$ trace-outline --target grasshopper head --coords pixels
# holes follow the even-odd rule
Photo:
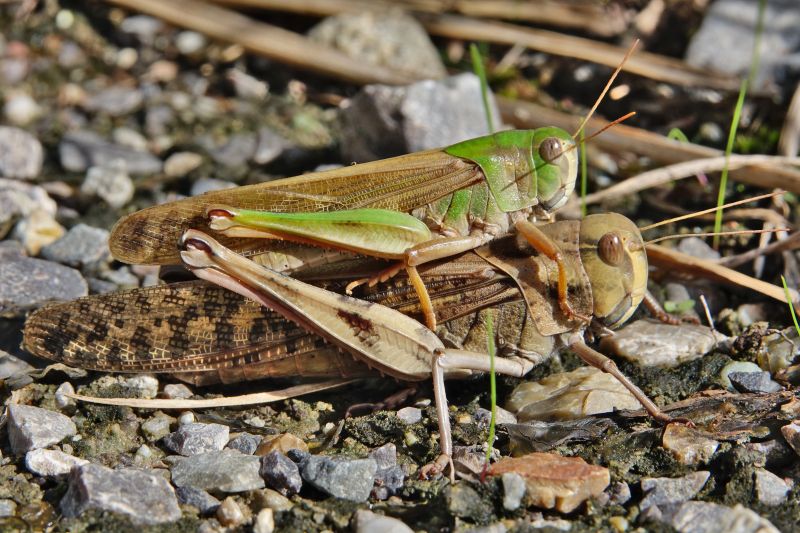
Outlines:
[[[619,326],[632,315],[642,300],[647,287],[648,267],[645,246],[639,230],[633,222],[619,214],[608,213],[588,216],[581,222],[580,239],[580,256],[591,284],[594,304],[594,316],[606,326],[613,329]]]
[[[537,181],[537,194],[540,206],[548,212],[552,211],[564,205],[575,187],[578,165],[578,154],[573,137],[568,132],[556,127],[545,127],[536,129],[532,138],[531,149],[531,155]]]

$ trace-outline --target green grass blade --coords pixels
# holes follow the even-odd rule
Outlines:
[[[676,140],[683,143],[688,143],[690,142],[688,138],[683,131],[678,128],[673,128],[667,133],[667,138],[672,140]]]
[[[487,439],[486,464],[488,465],[491,455],[492,448],[495,438],[496,414],[497,410],[496,401],[496,386],[495,363],[495,348],[492,313],[487,311],[485,323],[487,336],[487,349],[490,359],[490,385],[491,415],[489,429],[489,433]]]
[[[588,164],[585,146],[585,129],[581,129],[579,136],[579,153],[581,177],[580,191],[581,205],[581,217],[584,218],[587,213],[587,207],[585,199],[587,194],[588,170]]]
[[[718,234],[721,230],[723,212],[721,207],[725,202],[725,193],[727,185],[728,169],[728,163],[732,150],[738,127],[745,96],[749,86],[753,81],[759,65],[761,39],[763,32],[763,28],[766,0],[759,0],[758,12],[754,40],[753,53],[748,77],[741,82],[737,102],[731,122],[725,153],[726,163],[721,173],[717,203],[718,209],[715,216],[714,232]],[[713,247],[718,249],[720,237],[716,235],[713,240]]]
[[[790,294],[786,281],[783,275],[781,275],[781,278],[784,290],[789,307],[794,326],[799,336],[800,336],[800,328],[794,307],[793,301]]]
[[[480,81],[481,95],[489,133],[495,133],[493,116],[489,102],[489,95],[488,86],[484,64],[484,59],[476,44],[472,43],[470,46],[470,54],[474,73],[477,75]]]

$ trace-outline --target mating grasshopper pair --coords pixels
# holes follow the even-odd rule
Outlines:
[[[254,309],[253,305],[204,285],[141,289],[115,295],[90,297],[44,309],[32,315],[26,325],[25,345],[32,353],[82,367],[109,371],[212,372],[226,381],[293,373],[311,375],[364,373],[365,369],[342,360],[332,345],[370,367],[402,380],[417,381],[433,375],[442,455],[434,468],[442,469],[452,451],[443,380],[445,372],[489,370],[489,360],[481,353],[447,349],[432,330],[435,315],[448,320],[505,302],[522,299],[528,333],[513,355],[497,359],[496,372],[521,376],[559,347],[569,346],[589,363],[617,376],[657,420],[669,420],[610,360],[583,344],[583,331],[590,325],[613,328],[625,321],[646,295],[647,261],[641,234],[630,221],[618,215],[596,215],[579,222],[559,222],[535,226],[528,219],[560,206],[574,189],[577,156],[572,138],[561,129],[506,132],[461,143],[450,148],[230,190],[216,192],[140,211],[120,221],[112,233],[111,248],[117,258],[131,262],[170,263],[181,261],[198,276],[268,306],[284,318]],[[372,289],[378,304],[356,299],[307,284],[298,277],[341,277],[383,281],[405,268],[409,281],[396,280],[393,293],[380,286]],[[399,265],[360,277],[353,275],[351,252],[397,261]],[[381,300],[423,317],[430,327],[382,304]],[[496,298],[480,300],[470,294],[471,288],[480,285]],[[445,302],[455,294],[468,297],[454,313]],[[285,318],[328,341],[327,345],[302,333]],[[236,314],[244,308],[243,316],[262,317],[249,325]],[[198,229],[220,232],[221,244]],[[338,253],[324,255],[310,245],[332,248]],[[417,270],[418,265],[425,277],[437,280],[430,290]],[[505,236],[512,224],[523,239]],[[406,300],[391,302],[402,285]],[[250,256],[252,262],[225,246]]]

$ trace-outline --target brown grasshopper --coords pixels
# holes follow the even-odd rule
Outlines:
[[[92,297],[43,309],[31,315],[26,325],[24,345],[35,354],[84,367],[108,371],[217,372],[214,377],[226,381],[291,374],[320,375],[364,375],[371,368],[404,381],[418,381],[433,376],[442,454],[432,470],[443,469],[453,451],[443,383],[445,373],[489,371],[489,359],[481,352],[446,349],[441,340],[420,322],[384,305],[348,297],[265,268],[231,251],[200,231],[190,230],[183,234],[181,256],[186,266],[198,276],[267,306],[301,327],[295,327],[273,313],[261,314],[267,318],[244,333],[243,323],[236,328],[221,319],[226,308],[217,301],[199,299],[215,291],[206,285],[189,308],[180,309],[189,319],[154,315],[149,296],[168,289],[172,295],[183,290],[163,287],[136,290],[117,296]],[[496,372],[521,377],[556,349],[567,346],[590,364],[614,375],[633,393],[651,415],[661,422],[670,420],[642,391],[622,375],[611,360],[587,346],[582,338],[588,323],[575,324],[558,303],[560,268],[548,256],[534,252],[510,236],[449,261],[429,266],[424,275],[431,279],[461,270],[462,277],[447,276],[441,284],[431,284],[438,311],[448,320],[488,307],[524,299],[525,333],[514,353],[496,360]],[[584,221],[555,222],[538,227],[555,244],[569,273],[569,296],[574,310],[591,317],[593,326],[612,329],[627,320],[646,295],[647,261],[642,237],[634,224],[618,214],[588,216]],[[191,337],[223,345],[212,337],[237,338],[246,342],[214,352],[191,349],[177,355],[169,349],[173,339]],[[393,301],[391,290],[381,300],[408,313],[420,312],[407,284],[406,298]],[[126,326],[132,317],[118,314],[132,309],[155,326],[155,332],[143,326]],[[455,294],[469,295],[450,311],[445,302]],[[354,356],[362,366],[342,359],[335,348]],[[258,311],[247,299],[237,301],[251,315]],[[154,353],[147,348],[152,339],[160,340],[161,348]],[[125,339],[114,339],[113,329],[128,331]],[[99,301],[104,307],[102,314],[95,311]],[[320,337],[304,335],[303,329]],[[477,295],[490,295],[481,302]]]

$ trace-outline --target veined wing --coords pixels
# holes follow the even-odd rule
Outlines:
[[[139,264],[180,264],[177,246],[178,240],[186,229],[193,228],[211,232],[207,226],[204,216],[206,208],[213,205],[220,205],[277,212],[311,212],[363,208],[380,208],[407,212],[427,204],[452,192],[478,182],[484,176],[476,164],[437,150],[433,150],[301,176],[213,192],[149,208],[132,214],[120,220],[111,232],[110,245],[113,256],[122,261]],[[251,252],[269,249],[270,244],[260,240],[222,238],[215,236],[223,245],[239,252]]]

